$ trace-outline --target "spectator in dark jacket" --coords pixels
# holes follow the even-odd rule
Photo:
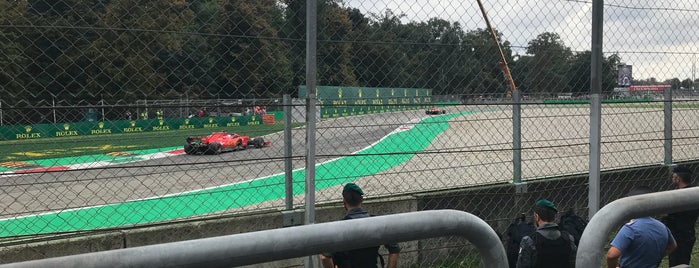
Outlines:
[[[669,266],[671,267],[683,264],[689,265],[690,263],[692,250],[696,239],[695,232],[695,224],[699,215],[699,210],[690,210],[675,213],[671,213],[666,216],[662,220],[670,230],[677,243],[677,249],[669,255]],[[680,166],[676,166],[673,170],[671,181],[674,186],[678,189],[693,187],[692,182],[692,171],[686,167]]]
[[[343,252],[327,253],[321,255],[321,260],[323,264],[324,268],[345,267],[353,267],[370,268],[379,267],[379,259],[383,264],[383,260],[378,252],[379,246],[367,248],[357,249]],[[365,210],[361,206],[363,202],[363,191],[359,186],[353,183],[347,183],[342,190],[343,202],[347,212],[343,220],[348,220],[369,217],[372,216]],[[397,265],[400,248],[396,243],[383,245],[389,252],[386,268],[396,268]]]

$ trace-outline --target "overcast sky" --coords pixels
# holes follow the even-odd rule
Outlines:
[[[633,76],[637,79],[654,77],[660,80],[677,77],[681,79],[692,78],[692,63],[699,59],[699,8],[696,0],[671,0],[661,1],[639,0],[605,0],[604,45],[605,57],[614,52],[620,54],[622,61],[633,66]],[[528,42],[541,33],[549,31],[558,33],[566,45],[575,51],[590,50],[591,38],[591,20],[592,0],[482,0],[493,27],[502,32],[504,39],[510,41],[512,45],[526,47]],[[436,17],[461,23],[465,30],[469,30],[486,27],[476,0],[344,0],[347,6],[358,8],[366,13],[380,13],[389,8],[395,13],[407,15],[402,22],[421,21]]]

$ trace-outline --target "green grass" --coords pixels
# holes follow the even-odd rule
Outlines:
[[[171,131],[102,135],[36,139],[26,140],[0,141],[0,162],[13,161],[25,161],[99,154],[128,151],[181,146],[185,143],[185,137],[207,135],[215,131],[224,130],[250,136],[261,136],[276,132],[283,131],[284,124],[265,125],[230,127],[211,129],[171,130]],[[300,122],[291,127],[302,126]]]

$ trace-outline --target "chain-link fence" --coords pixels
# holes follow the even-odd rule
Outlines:
[[[494,29],[488,29],[477,1],[388,1],[318,0],[317,25],[317,122],[307,122],[304,116],[306,92],[306,0],[263,0],[93,1],[62,0],[56,1],[0,1],[0,190],[0,235],[7,238],[127,227],[285,208],[285,160],[293,170],[293,208],[303,208],[307,124],[315,127],[316,203],[339,202],[341,185],[353,181],[361,185],[370,198],[440,192],[440,198],[424,199],[418,209],[455,208],[475,212],[502,233],[509,222],[539,198],[550,198],[563,209],[588,215],[588,180],[590,149],[591,29],[592,1],[495,1],[482,3]],[[699,13],[691,1],[651,2],[605,1],[602,79],[601,169],[606,172],[600,187],[602,205],[624,194],[632,185],[647,184],[660,191],[672,188],[665,173],[640,168],[698,160],[698,110],[695,71]],[[249,150],[237,143],[225,147],[236,152],[208,155],[187,155],[182,151],[187,137],[205,136],[220,129],[272,142],[270,147]],[[416,266],[460,265],[469,267],[478,264],[477,253],[456,238],[422,242],[417,250],[440,257],[420,259]],[[298,113],[290,126],[282,125],[285,106]],[[520,99],[514,102],[506,70],[510,71]],[[291,104],[282,104],[284,93],[298,99]],[[291,140],[284,141],[283,129],[291,131]],[[291,146],[291,156],[284,154],[283,146]]]

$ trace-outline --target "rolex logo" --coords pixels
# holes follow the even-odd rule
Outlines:
[[[379,97],[380,96],[379,89],[376,89],[376,97]]]
[[[231,117],[231,122],[235,122],[236,120],[236,118],[235,117]]]
[[[210,124],[213,123],[214,119],[210,117],[208,120],[208,121]]]
[[[361,87],[358,91],[358,97],[361,98],[362,96],[362,91]]]
[[[338,98],[342,98],[342,90],[340,87],[338,90]]]
[[[407,97],[407,89],[404,89],[404,97]]]
[[[70,129],[70,125],[68,124],[64,124],[63,127],[65,131],[68,131]]]
[[[416,88],[415,93],[416,93],[415,96],[419,96],[419,92]]]
[[[159,120],[159,124],[161,127],[164,123],[164,121],[163,120]]]
[[[136,123],[135,121],[131,121],[130,124],[131,127],[135,127]]]
[[[391,95],[394,96],[395,96],[395,89],[391,89]]]
[[[190,121],[189,119],[185,119],[184,122],[185,125],[188,125]]]
[[[98,126],[101,130],[104,126],[104,123],[102,122],[98,122]]]
[[[31,132],[32,128],[31,126],[25,126],[24,128],[27,133]]]

